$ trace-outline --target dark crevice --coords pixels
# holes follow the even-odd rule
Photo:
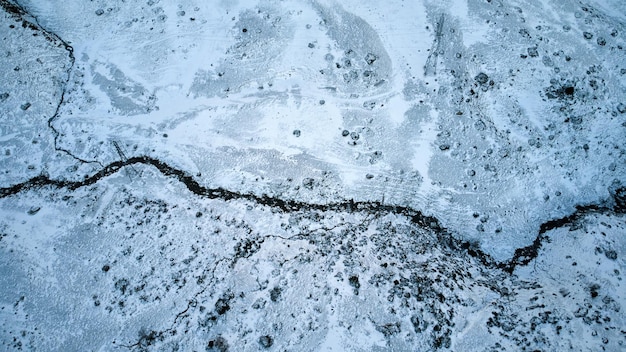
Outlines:
[[[22,21],[22,28],[27,28],[40,33],[51,43],[59,47],[63,47],[67,51],[70,62],[69,66],[66,70],[66,76],[62,84],[61,96],[59,100],[52,116],[48,119],[47,124],[52,132],[54,139],[54,149],[69,156],[77,161],[81,163],[96,163],[103,166],[99,161],[91,160],[86,160],[76,156],[72,152],[67,149],[63,148],[58,145],[58,140],[60,133],[53,125],[54,120],[59,116],[60,110],[65,101],[65,96],[67,89],[67,85],[70,80],[72,70],[75,64],[75,59],[72,46],[61,38],[56,34],[47,30],[41,25],[36,17],[30,14],[19,4],[6,0],[0,0],[0,6],[3,10],[17,21]]]
[[[588,214],[599,213],[622,213],[618,196],[626,193],[625,188],[620,188],[613,192],[616,205],[613,209],[606,206],[594,205],[579,206],[574,213],[566,217],[547,221],[541,225],[538,235],[531,245],[516,249],[513,257],[509,261],[499,262],[494,260],[491,256],[479,249],[477,244],[455,238],[448,230],[443,227],[438,219],[424,214],[420,211],[406,206],[399,206],[373,201],[362,201],[348,200],[323,204],[273,197],[265,194],[260,195],[249,193],[242,193],[228,190],[221,187],[213,188],[204,187],[183,170],[177,169],[160,160],[147,156],[136,156],[123,161],[115,161],[104,167],[97,173],[80,181],[60,180],[52,179],[46,175],[42,175],[32,178],[28,181],[4,188],[0,188],[0,198],[5,198],[25,191],[47,187],[72,190],[95,184],[103,178],[115,174],[125,167],[140,164],[154,166],[162,175],[174,178],[185,185],[188,190],[194,194],[209,199],[217,199],[225,201],[236,200],[247,201],[282,211],[283,213],[313,211],[326,212],[330,211],[351,213],[358,212],[376,215],[393,214],[409,218],[414,224],[435,234],[441,244],[450,248],[464,251],[481,262],[486,267],[500,269],[508,273],[512,274],[517,266],[525,266],[537,257],[542,246],[547,237],[545,233],[551,230],[567,226],[571,226]]]

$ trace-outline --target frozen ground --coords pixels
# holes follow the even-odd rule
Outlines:
[[[394,2],[352,1],[98,1],[0,0],[0,215],[0,347],[6,350],[179,350],[184,351],[315,350],[614,351],[626,349],[624,278],[626,247],[626,53],[626,6],[620,1],[530,1],[469,0]]]

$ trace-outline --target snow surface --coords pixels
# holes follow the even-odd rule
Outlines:
[[[466,351],[509,350],[621,350],[626,339],[622,281],[625,263],[626,155],[626,9],[621,1],[533,1],[529,0],[367,1],[104,1],[0,0],[0,62],[0,347],[7,350],[329,350],[462,350]]]

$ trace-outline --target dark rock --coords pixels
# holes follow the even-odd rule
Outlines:
[[[621,187],[619,188],[614,188],[610,190],[612,196],[613,196],[615,204],[614,209],[616,212],[621,213],[626,213],[626,187]]]
[[[221,336],[219,336],[213,340],[210,340],[207,345],[207,351],[223,352],[227,352],[229,348],[229,346],[227,340]]]
[[[593,38],[593,34],[592,34],[589,32],[583,32],[583,35],[585,39],[589,40]]]
[[[618,112],[624,114],[622,113],[626,113],[626,104],[622,103],[619,103],[617,106],[617,108]]]
[[[273,302],[277,302],[280,298],[282,291],[280,287],[275,287],[271,290],[270,291],[270,300]]]
[[[597,284],[593,284],[589,286],[590,297],[595,298],[599,295],[598,291],[600,288],[601,287]]]
[[[32,104],[28,102],[26,103],[21,105],[20,108],[25,111],[29,109],[32,105]]]
[[[255,309],[262,309],[265,307],[266,303],[266,302],[264,299],[260,298],[253,303],[252,308]]]
[[[349,284],[356,289],[359,289],[360,287],[359,279],[358,276],[354,275],[355,276],[350,276],[348,282],[349,280]]]
[[[489,78],[486,74],[481,72],[475,78],[475,79],[478,83],[482,85],[482,84],[486,84],[489,80]]]
[[[376,330],[382,333],[385,337],[389,337],[393,335],[397,334],[401,332],[401,326],[399,322],[395,322],[397,323],[391,323],[383,325],[377,326],[376,325]]]
[[[103,9],[99,9],[95,11],[95,14],[98,16],[100,16],[104,14],[104,10]]]
[[[218,300],[215,305],[216,312],[220,315],[222,315],[226,313],[230,308],[229,303],[221,299],[218,299]]]
[[[225,294],[217,300],[215,304],[215,310],[218,315],[222,315],[226,313],[230,308],[230,304],[229,306],[230,300],[235,297],[231,294]]]
[[[342,132],[342,136],[344,137],[348,137],[346,136],[350,135],[350,132],[347,130],[343,130]]]
[[[114,285],[115,289],[119,290],[122,294],[125,294],[129,285],[130,285],[129,281],[126,279],[120,279],[116,281]]]
[[[611,260],[616,260],[618,256],[616,251],[614,250],[608,250],[604,252],[604,253],[607,258]]]
[[[263,336],[262,335],[259,339],[259,344],[264,348],[270,348],[273,344],[273,339],[271,336],[267,335]]]
[[[605,46],[606,44],[606,40],[602,37],[598,37],[597,40],[597,44],[601,46]]]
[[[9,95],[9,93],[7,92],[0,94],[0,102],[3,102],[8,99]]]
[[[312,178],[306,178],[302,181],[303,187],[304,187],[308,189],[313,189],[313,188],[315,184],[315,180]]]
[[[531,48],[527,48],[528,55],[531,57],[537,57],[539,56],[538,52],[537,47],[529,47]]]
[[[293,131],[293,135],[296,137],[300,137],[301,133],[301,131],[296,129],[296,130]]]
[[[372,65],[377,59],[377,56],[371,53],[368,53],[365,58],[365,62],[366,61],[368,65]]]
[[[376,107],[376,101],[367,101],[363,103],[363,106],[365,109],[372,110]]]

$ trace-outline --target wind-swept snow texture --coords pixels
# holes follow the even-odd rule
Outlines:
[[[619,0],[560,1],[502,0],[394,1],[165,1],[0,0],[0,327],[0,349],[38,351],[391,351],[616,351],[626,349],[624,277],[626,249],[626,6]]]

